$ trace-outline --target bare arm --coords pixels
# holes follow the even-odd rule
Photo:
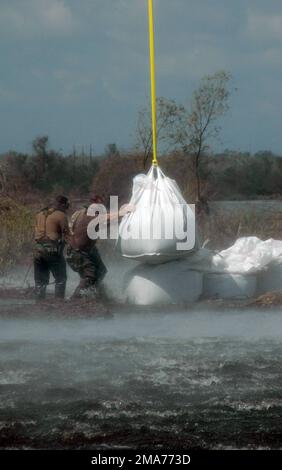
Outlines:
[[[121,207],[119,211],[113,212],[109,212],[105,214],[100,214],[98,215],[99,219],[99,223],[106,224],[110,222],[118,219],[129,213],[133,212],[135,209],[134,205],[126,204]],[[91,218],[92,221],[94,219],[98,216],[96,215],[88,218]]]

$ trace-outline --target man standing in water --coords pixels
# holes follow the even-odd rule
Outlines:
[[[69,265],[74,271],[78,273],[80,277],[80,281],[71,298],[81,298],[84,293],[95,295],[97,286],[103,279],[107,272],[107,269],[103,262],[96,246],[96,240],[92,240],[88,237],[87,230],[89,224],[93,219],[93,217],[87,215],[88,206],[85,206],[84,208],[75,212],[71,217],[70,230],[71,235],[68,241],[67,254],[67,261]],[[99,196],[92,196],[90,199],[90,205],[95,204],[103,204],[103,199]]]
[[[67,256],[67,262],[72,269],[79,274],[80,278],[79,284],[73,293],[72,298],[80,298],[84,295],[96,296],[97,288],[107,273],[107,269],[102,260],[96,245],[96,240],[89,238],[87,231],[89,223],[98,216],[100,210],[97,210],[96,215],[92,216],[87,215],[88,205],[82,209],[75,212],[71,218],[70,230],[71,234],[68,241]],[[106,224],[113,220],[117,219],[122,216],[127,212],[133,211],[127,204],[122,211],[115,213],[107,213],[98,220]],[[90,207],[97,203],[97,209],[104,203],[103,199],[97,195],[93,195],[90,199]],[[99,231],[99,224],[95,229]]]
[[[46,289],[49,282],[51,272],[55,279],[55,298],[60,299],[64,299],[65,295],[66,283],[67,278],[66,271],[66,263],[63,253],[65,242],[69,235],[68,221],[66,213],[69,207],[68,198],[60,195],[56,197],[54,205],[51,209],[47,207],[39,212],[36,216],[35,227],[34,273],[35,285],[35,294],[37,300],[43,300],[46,296]]]

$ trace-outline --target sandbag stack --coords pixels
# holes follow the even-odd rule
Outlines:
[[[165,176],[159,167],[152,166],[147,175],[143,174],[136,176],[133,181],[132,197],[129,204],[135,208],[133,212],[125,216],[120,225],[118,247],[123,257],[140,261],[142,263],[127,276],[125,284],[126,299],[131,303],[142,305],[196,302],[202,293],[203,283],[203,274],[190,269],[187,259],[199,249],[199,243],[195,223],[195,216],[193,210],[184,199],[176,182]]]
[[[132,196],[129,205],[135,207],[134,211],[128,214],[122,219],[119,230],[119,239],[118,246],[123,257],[129,258],[148,263],[157,264],[186,256],[195,251],[198,247],[195,234],[195,216],[193,210],[184,199],[176,182],[165,176],[159,167],[152,166],[147,175],[143,174],[138,175],[134,178]]]
[[[264,242],[256,237],[241,237],[229,248],[217,253],[204,249],[200,249],[193,211],[184,199],[175,181],[165,176],[159,167],[152,166],[148,174],[139,175],[134,178],[132,196],[130,203],[136,209],[124,217],[120,226],[118,246],[123,257],[140,261],[142,263],[127,275],[125,281],[125,296],[127,301],[135,305],[184,304],[195,302],[201,298],[206,299],[239,299],[252,298],[259,294],[282,288],[282,241],[270,239]]]

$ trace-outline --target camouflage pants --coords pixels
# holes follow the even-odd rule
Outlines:
[[[94,246],[88,251],[75,250],[71,247],[68,247],[67,252],[67,261],[69,265],[74,271],[78,273],[80,277],[80,281],[79,285],[74,293],[79,295],[81,289],[87,289],[97,285],[101,281],[102,281],[107,272],[107,270],[104,264],[96,247]]]
[[[62,252],[62,248],[58,243],[49,241],[51,242],[40,242],[36,243],[34,251],[34,274],[36,298],[41,299],[45,298],[47,285],[49,284],[51,272],[54,277],[55,281],[55,298],[64,298],[65,294],[67,276],[66,271],[66,263]]]

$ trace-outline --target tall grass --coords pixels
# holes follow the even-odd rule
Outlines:
[[[203,241],[209,240],[208,248],[219,249],[223,249],[232,245],[238,238],[243,237],[255,236],[263,240],[271,238],[277,239],[281,239],[282,229],[282,215],[274,212],[265,213],[254,211],[245,211],[241,213],[237,212],[219,211],[213,211],[213,209],[209,215],[203,215],[199,221],[199,226]]]
[[[247,236],[256,236],[262,239],[266,239],[270,238],[281,239],[282,231],[282,214],[273,212],[269,212],[245,211],[241,213],[237,211],[217,210],[212,209],[209,215],[203,214],[197,218],[202,241],[210,240],[206,248],[221,250],[230,246],[235,242],[237,238]],[[21,261],[25,261],[32,253],[34,206],[28,207],[24,206],[10,198],[2,197],[0,200],[0,273],[4,274],[12,267]],[[111,252],[109,240],[102,244],[105,249]]]
[[[33,225],[33,213],[28,209],[9,198],[2,198],[0,200],[0,272],[2,275],[18,262],[29,254],[32,247]]]

